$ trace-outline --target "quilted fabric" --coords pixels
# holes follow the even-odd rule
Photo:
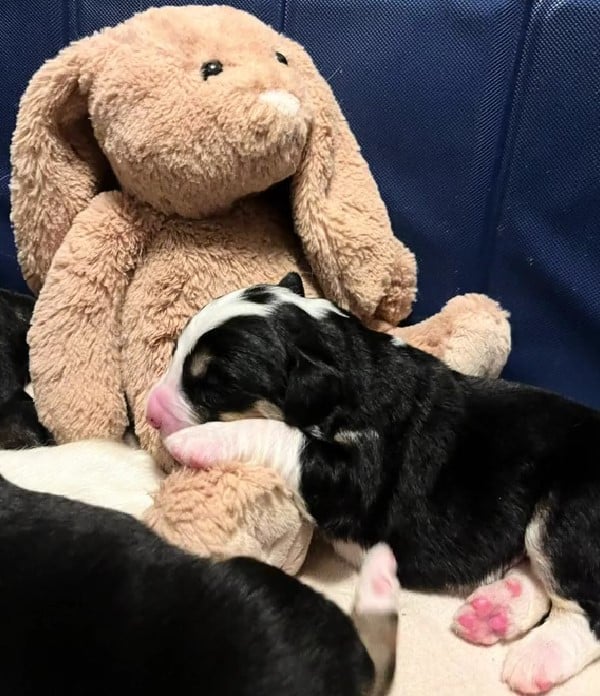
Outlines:
[[[461,292],[483,291],[499,299],[511,312],[515,347],[505,375],[559,391],[600,408],[600,292],[595,271],[600,261],[600,99],[600,55],[595,38],[600,34],[600,4],[595,0],[308,0],[228,2],[248,10],[305,45],[331,83],[371,165],[391,215],[396,233],[417,253],[420,267],[420,294],[414,320],[435,313],[447,299]],[[33,71],[68,42],[153,4],[186,4],[189,0],[144,1],[132,0],[4,0],[0,12],[0,219],[0,286],[22,287],[8,221],[8,150],[18,99]]]

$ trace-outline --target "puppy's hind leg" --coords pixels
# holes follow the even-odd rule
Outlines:
[[[388,692],[393,679],[395,667],[398,620],[398,608],[400,589],[396,574],[397,567],[395,558],[390,548],[384,544],[377,544],[366,555],[360,571],[352,615],[353,620],[360,637],[373,662],[375,670],[375,680],[368,696],[382,696]]]
[[[600,511],[592,498],[588,501],[578,500],[552,504],[537,512],[526,533],[526,547],[534,572],[543,583],[551,599],[552,608],[546,622],[512,647],[507,655],[503,670],[503,680],[515,691],[525,694],[543,693],[574,676],[600,657]]]
[[[514,639],[530,630],[548,613],[550,606],[550,599],[542,583],[532,572],[528,563],[522,563],[510,570],[503,579],[482,586],[470,595],[454,616],[453,629],[460,637],[470,642],[482,645],[492,645],[501,640],[508,641]]]

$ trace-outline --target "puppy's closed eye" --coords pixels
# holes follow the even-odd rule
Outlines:
[[[291,356],[284,410],[290,417],[295,424],[301,427],[317,422],[323,422],[343,397],[343,379],[341,373],[336,368],[325,361],[300,350],[295,350]]]

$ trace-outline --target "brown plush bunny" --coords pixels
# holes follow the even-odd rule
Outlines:
[[[59,442],[101,437],[121,440],[130,419],[142,444],[168,470],[172,464],[144,416],[147,394],[169,360],[176,338],[189,317],[212,298],[253,283],[276,282],[290,270],[299,270],[309,292],[322,293],[376,328],[392,331],[470,374],[498,374],[505,362],[511,341],[506,315],[495,302],[477,294],[453,299],[440,314],[415,327],[395,329],[410,312],[417,288],[414,255],[395,237],[375,183],[331,91],[301,47],[244,12],[221,6],[150,9],[119,25],[72,44],[37,71],[22,100],[12,147],[12,212],[21,268],[31,288],[39,294],[30,335],[32,378],[40,417]],[[217,475],[209,487],[187,474],[166,482],[148,519],[183,545],[204,551],[243,552],[254,538],[252,553],[292,570],[302,559],[311,529],[288,492],[261,470],[236,477],[233,465],[229,478]],[[212,517],[223,533],[215,543],[215,527],[205,533],[195,523]],[[259,505],[270,514],[248,517],[250,507]],[[252,530],[242,535],[231,526],[231,518]]]

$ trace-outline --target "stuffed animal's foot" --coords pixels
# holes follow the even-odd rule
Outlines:
[[[553,610],[548,620],[520,642],[511,648],[506,658],[503,670],[503,680],[515,691],[522,694],[539,694],[544,693],[578,673],[593,661],[600,657],[600,643],[589,627],[588,620],[583,614],[561,610]]]
[[[507,312],[501,308],[498,303],[483,295],[477,294],[469,294],[451,299],[440,313],[416,325],[394,329],[392,333],[415,347],[430,353],[441,359],[451,368],[468,375],[494,377],[498,376],[506,363],[511,348],[511,338]]]
[[[529,630],[539,622],[549,609],[549,599],[543,587],[530,575],[523,570],[515,569],[502,580],[489,584],[476,590],[456,613],[453,622],[453,630],[462,638],[470,642],[483,645],[491,645],[501,640],[511,640]]]

